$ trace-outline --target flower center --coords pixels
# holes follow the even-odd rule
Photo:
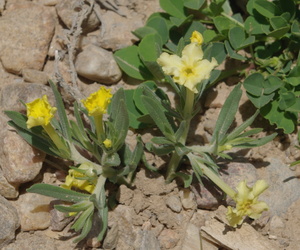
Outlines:
[[[193,68],[189,67],[185,67],[183,70],[183,74],[187,77],[191,77],[189,76],[194,75],[194,73]]]

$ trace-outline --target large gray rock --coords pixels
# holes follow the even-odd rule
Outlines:
[[[6,178],[4,177],[2,169],[0,167],[0,195],[1,195],[6,198],[12,199],[13,198],[17,198],[19,193],[16,186],[14,186],[8,182]]]
[[[96,81],[101,83],[110,84],[115,83],[119,81],[122,75],[122,73],[113,57],[112,53],[101,48],[93,45],[89,45],[84,48],[82,52],[78,54],[75,65],[77,73],[82,76],[90,80]]]
[[[20,226],[18,214],[15,208],[6,199],[1,196],[0,197],[0,212],[1,210],[0,217],[0,229],[1,227],[0,234],[0,250],[12,240],[14,239],[16,229]]]
[[[4,16],[0,20],[0,59],[5,69],[9,72],[20,74],[22,69],[27,68],[41,70],[43,67],[48,50],[54,31],[55,22],[51,11],[43,6],[29,2],[24,2],[17,4],[11,4],[9,9],[6,11]]]

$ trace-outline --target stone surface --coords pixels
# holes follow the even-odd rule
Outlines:
[[[175,230],[168,229],[164,229],[160,234],[158,238],[161,246],[164,249],[173,249],[177,244],[179,242],[180,236]]]
[[[186,230],[181,249],[201,249],[201,245],[200,232],[199,228],[194,225],[195,224],[189,223],[186,228]]]
[[[110,84],[115,83],[119,81],[122,75],[122,73],[113,57],[112,53],[99,47],[93,45],[89,45],[84,48],[82,52],[78,54],[75,64],[76,70],[79,75],[84,77],[90,80],[96,81],[101,83]]]
[[[22,72],[23,79],[27,82],[36,83],[47,84],[49,78],[46,73],[41,71],[30,69],[23,69]]]
[[[0,212],[1,210],[0,217],[0,223],[1,227],[0,234],[0,249],[1,249],[11,241],[14,239],[16,229],[18,229],[20,225],[19,220],[18,214],[15,208],[4,198],[0,195]]]
[[[16,186],[11,185],[6,179],[3,174],[3,172],[1,168],[0,169],[0,195],[6,198],[13,199],[18,197],[19,193]]]
[[[59,17],[68,28],[71,28],[74,22],[74,21],[78,14],[80,9],[82,8],[82,9],[86,10],[90,7],[86,4],[83,4],[80,8],[78,1],[74,0],[61,0],[56,6],[57,13]],[[90,32],[94,30],[98,27],[100,23],[99,20],[94,12],[92,12],[88,17],[87,19],[83,21],[82,26],[83,32],[86,33]],[[78,11],[76,10],[74,9],[78,9]]]
[[[41,70],[43,67],[48,50],[49,44],[52,38],[54,30],[54,19],[51,11],[43,6],[29,2],[22,3],[9,5],[11,6],[0,19],[0,59],[5,69],[9,72],[20,74],[22,69],[27,68]]]
[[[120,204],[127,205],[127,206],[130,205],[131,202],[134,195],[134,194],[133,190],[129,189],[127,186],[123,185],[122,184],[119,188],[118,195],[118,197],[117,197]]]
[[[139,230],[137,234],[137,237],[135,243],[135,249],[146,250],[159,250],[161,249],[158,241],[153,232],[149,230]]]
[[[24,111],[25,109],[24,105],[20,101],[20,100],[26,103],[30,102],[36,99],[41,97],[46,94],[51,105],[54,106],[54,97],[51,88],[48,86],[36,83],[16,83],[3,86],[0,93],[0,106],[3,110]]]
[[[258,169],[258,172],[261,179],[265,179],[269,185],[269,187],[260,197],[260,199],[266,202],[269,206],[271,215],[277,215],[279,216],[286,212],[288,208],[292,205],[292,203],[300,199],[300,193],[294,190],[300,190],[300,184],[299,179],[295,177],[295,172],[290,170],[288,166],[279,159],[275,158],[269,159],[271,158],[265,160],[271,163],[267,167]],[[280,198],[273,198],[278,197]]]
[[[18,200],[14,204],[18,211],[19,217],[20,215],[21,229],[23,231],[27,231],[45,229],[49,227],[51,218],[50,213],[50,203],[53,199],[53,198],[33,193],[27,193],[20,195]]]
[[[196,206],[195,198],[195,194],[189,189],[183,189],[181,190],[180,190],[179,194],[182,205],[184,208],[185,209],[194,209]]]
[[[114,51],[131,45],[138,40],[132,33],[132,31],[143,26],[143,20],[142,22],[143,17],[142,15],[132,11],[130,18],[123,17],[112,11],[108,11],[103,13],[101,17],[103,24],[101,26],[101,30],[102,36],[99,36],[99,42],[102,48],[108,49],[112,49]]]
[[[179,213],[181,211],[182,207],[180,200],[178,197],[178,196],[173,195],[168,197],[167,196],[166,202],[165,200],[167,206],[173,211]]]

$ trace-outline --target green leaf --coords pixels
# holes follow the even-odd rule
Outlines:
[[[282,17],[280,16],[276,16],[271,18],[270,19],[270,23],[273,29],[275,30],[285,27],[289,26],[288,25],[287,21]]]
[[[201,8],[205,1],[206,0],[185,0],[184,2],[184,6],[191,9],[198,10]]]
[[[261,108],[261,113],[265,118],[269,120],[271,124],[276,124],[277,128],[279,128],[283,129],[285,134],[291,133],[294,131],[295,127],[295,123],[297,120],[297,115],[293,113],[280,110],[279,107],[278,102],[274,101]]]
[[[89,199],[90,195],[82,193],[76,192],[72,190],[65,189],[60,187],[47,184],[39,183],[40,184],[35,184],[29,188],[28,187],[27,192],[35,193],[55,198],[60,200],[72,202],[78,202],[85,201]]]
[[[220,64],[225,60],[226,56],[226,52],[225,47],[223,43],[215,42],[216,43],[212,43],[207,46],[204,51],[204,58],[210,61],[214,58],[217,60],[218,64]]]
[[[151,73],[149,71],[145,66],[139,57],[138,52],[138,47],[134,45],[133,45],[120,50],[116,51],[114,55],[116,61],[122,70],[129,76],[136,79],[143,80],[152,79],[153,77]]]
[[[300,24],[298,20],[294,20],[292,24],[291,29],[292,34],[298,37],[300,37]]]
[[[290,91],[283,91],[285,92],[280,92],[279,100],[278,105],[279,109],[284,110],[285,110],[290,107],[296,103],[296,97],[294,93]]]
[[[160,5],[162,9],[166,11],[166,12],[172,16],[180,18],[185,18],[184,1],[182,0],[175,0],[177,1],[171,0],[160,0]]]
[[[275,93],[270,94],[268,95],[264,95],[263,92],[261,96],[255,96],[247,92],[247,95],[249,99],[254,105],[257,108],[261,108],[267,104],[271,101],[272,101],[275,95]]]
[[[87,217],[83,226],[83,228],[79,237],[78,237],[72,242],[77,243],[82,240],[87,236],[91,229],[93,224],[93,213],[90,213]]]
[[[157,34],[157,30],[153,29],[155,28],[145,26],[140,28],[139,28],[133,31],[132,33],[140,39],[144,38],[146,35],[153,34]]]
[[[77,232],[83,228],[88,218],[92,215],[94,210],[94,206],[92,206],[94,205],[90,206],[85,210],[83,211],[79,217],[71,227],[71,229],[73,229]],[[84,235],[83,239],[85,237]]]
[[[265,17],[261,16],[256,17],[250,16],[245,20],[244,26],[247,33],[251,35],[255,35],[264,34],[266,30],[267,31],[269,31],[266,33],[269,33],[270,27],[270,25],[268,21]]]
[[[71,141],[71,131],[68,119],[66,113],[62,98],[56,87],[52,81],[50,79],[49,81],[50,85],[54,94],[56,102],[57,110],[59,116],[61,129],[62,129],[62,133],[65,138],[69,141]]]
[[[213,18],[213,21],[217,29],[223,36],[227,37],[228,33],[230,29],[237,26],[237,23],[236,23],[232,20],[227,17],[221,16],[215,16],[217,17]]]
[[[250,75],[245,79],[243,84],[248,93],[249,93],[255,96],[261,96],[263,93],[263,88],[264,78],[262,74],[258,73],[254,73]]]
[[[164,45],[169,39],[169,30],[166,21],[163,17],[160,16],[156,16],[150,19],[146,22],[146,27],[150,27],[156,30],[157,34],[161,39],[161,41]],[[154,35],[153,33],[152,35]]]
[[[158,101],[147,96],[142,96],[142,99],[145,107],[156,124],[161,131],[169,140],[174,141],[174,132],[164,112],[164,108],[163,107]]]
[[[247,60],[247,58],[237,53],[233,50],[231,46],[227,40],[225,40],[224,45],[225,43],[225,47],[229,56],[229,57],[234,59],[244,61],[242,60]]]
[[[212,136],[211,143],[213,143],[218,139],[220,142],[224,138],[234,119],[237,111],[242,92],[240,88],[240,84],[239,83],[232,91],[229,95],[224,104],[221,110],[218,118],[216,124],[213,135]]]
[[[93,204],[89,201],[83,201],[69,206],[63,205],[54,205],[54,208],[61,212],[65,213],[74,212],[78,212],[83,211],[90,207]]]
[[[239,50],[244,48],[254,43],[255,41],[255,37],[253,36],[246,38],[246,35],[244,29],[238,26],[229,30],[229,35],[228,33],[230,43],[235,50]]]
[[[280,12],[278,8],[275,3],[267,1],[268,0],[255,0],[254,2],[254,6],[255,10],[256,10],[262,15],[268,18],[271,18],[278,15]]]

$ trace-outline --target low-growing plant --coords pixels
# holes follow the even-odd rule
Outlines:
[[[245,77],[244,86],[251,101],[259,111],[261,115],[286,133],[294,132],[297,121],[297,114],[300,110],[299,88],[300,78],[300,61],[299,57],[300,41],[300,20],[299,1],[295,0],[248,0],[244,14],[238,13],[233,13],[229,0],[214,0],[210,1],[200,0],[160,0],[160,4],[165,13],[154,13],[148,19],[145,26],[132,32],[141,39],[138,45],[134,45],[120,50],[115,53],[115,57],[120,66],[128,76],[141,80],[161,80],[163,76],[161,70],[158,66],[156,61],[162,51],[168,51],[179,55],[194,30],[202,32],[205,44],[203,48],[205,59],[215,58],[220,65],[226,57],[236,60],[241,61],[241,66],[223,73],[216,69],[212,71],[209,86],[221,79],[236,74]]]
[[[98,240],[102,240],[107,229],[108,217],[108,199],[105,185],[108,180],[113,183],[131,185],[133,174],[143,154],[143,145],[139,139],[133,152],[125,142],[129,124],[128,112],[125,103],[125,95],[122,88],[113,95],[109,89],[102,87],[80,103],[74,103],[74,112],[75,120],[68,120],[62,98],[54,84],[50,82],[56,101],[56,107],[51,106],[46,95],[26,104],[27,115],[12,111],[6,111],[7,116],[11,118],[10,124],[28,143],[50,155],[69,160],[75,164],[70,167],[64,184],[57,186],[42,183],[31,186],[27,191],[53,197],[69,203],[62,205],[55,205],[56,209],[71,216],[75,216],[75,221],[71,228],[82,234],[74,241],[78,242],[87,236],[92,227],[93,221],[96,215],[100,220]],[[104,120],[103,116],[107,111],[108,105],[110,105],[109,116],[108,120]],[[85,125],[87,121],[84,117],[88,118],[89,124]],[[58,120],[54,115],[57,110]],[[70,202],[74,204],[68,206]]]

